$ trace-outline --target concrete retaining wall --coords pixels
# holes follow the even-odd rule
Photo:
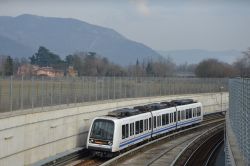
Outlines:
[[[37,161],[67,150],[80,146],[85,146],[87,132],[92,119],[97,116],[105,114],[110,111],[118,108],[129,107],[150,103],[180,98],[192,98],[203,103],[205,112],[208,113],[221,110],[221,98],[222,96],[223,109],[228,108],[228,93],[205,93],[207,94],[176,95],[161,97],[142,98],[132,99],[123,99],[112,101],[107,101],[87,103],[78,107],[56,110],[33,112],[28,110],[26,111],[11,113],[8,115],[4,114],[0,114],[0,166],[9,166],[28,165]]]

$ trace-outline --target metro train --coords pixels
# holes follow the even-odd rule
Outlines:
[[[103,116],[94,118],[90,127],[89,133],[88,134],[86,147],[95,155],[102,157],[111,157],[121,152],[131,148],[142,142],[149,141],[158,136],[179,129],[199,123],[203,122],[203,113],[202,104],[191,99],[183,99],[181,100],[173,100],[170,102],[155,103],[147,105],[134,107],[135,108],[125,108],[112,111],[108,113],[108,115]]]

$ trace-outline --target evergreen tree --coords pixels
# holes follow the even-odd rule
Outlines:
[[[4,71],[6,76],[10,76],[13,75],[13,59],[9,56],[8,56],[5,62],[4,67]]]
[[[36,53],[32,56],[29,58],[31,63],[32,64],[37,65],[41,67],[47,67],[45,66],[51,67],[60,68],[64,67],[64,63],[60,58],[59,56],[51,52],[46,48],[42,46],[40,46],[37,53]]]

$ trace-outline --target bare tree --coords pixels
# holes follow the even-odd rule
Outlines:
[[[206,59],[208,60],[203,60],[203,61],[199,63],[195,71],[196,76],[201,77],[233,77],[238,75],[238,71],[231,65],[226,63],[221,62],[216,59]]]
[[[245,77],[250,77],[250,48],[249,46],[248,50],[243,52],[243,56],[237,60],[234,64],[235,67],[239,70],[240,74],[240,76]]]

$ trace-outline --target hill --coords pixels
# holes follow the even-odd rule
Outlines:
[[[105,57],[118,64],[127,65],[131,63],[135,63],[137,58],[140,59],[156,58],[160,56],[160,54],[143,44],[128,39],[114,30],[107,28],[90,24],[79,20],[68,18],[63,18],[45,17],[25,14],[16,17],[0,16],[0,43],[1,41],[0,50],[0,54],[9,54],[16,57],[24,56],[29,57],[37,50],[39,46],[44,46],[63,57],[78,51],[93,51]]]

